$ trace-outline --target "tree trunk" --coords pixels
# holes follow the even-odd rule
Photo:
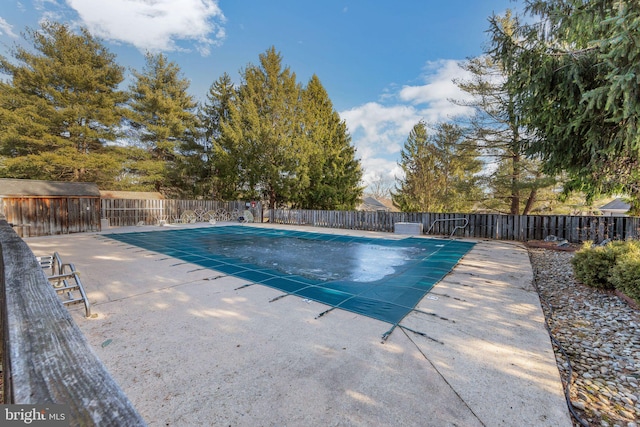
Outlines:
[[[523,212],[522,215],[529,215],[530,211],[531,211],[536,200],[537,193],[537,189],[532,189],[527,200],[527,202]]]
[[[269,192],[269,209],[275,209],[276,207],[276,193],[274,189],[270,189]]]
[[[519,215],[520,199],[520,192],[519,188],[520,176],[520,157],[518,153],[514,153],[512,157],[512,165],[511,188],[511,202],[510,215]]]
[[[512,194],[511,199],[510,215],[518,215],[519,213],[520,198],[518,193],[516,189]]]

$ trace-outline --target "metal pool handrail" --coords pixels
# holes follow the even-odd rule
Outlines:
[[[454,221],[464,221],[464,225],[456,225],[453,230],[449,237],[452,238],[455,233],[457,229],[463,229],[467,227],[468,223],[468,219],[463,217],[457,217],[459,218],[442,219],[438,219],[433,221],[431,225],[425,234],[429,234],[429,233],[437,222]]]
[[[85,317],[92,318],[90,304],[80,278],[80,274],[76,269],[74,263],[63,263],[57,251],[53,255],[37,257],[37,259],[43,269],[51,269],[51,275],[46,276],[54,288],[57,294],[63,296],[61,300],[64,306],[80,303],[83,303],[85,308]],[[79,296],[73,294],[76,292],[79,293]]]

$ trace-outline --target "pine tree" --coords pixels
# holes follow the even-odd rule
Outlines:
[[[204,130],[202,142],[203,154],[202,183],[207,188],[202,194],[210,194],[214,199],[223,200],[237,200],[240,191],[239,177],[239,167],[240,153],[232,138],[226,138],[222,131],[222,123],[230,120],[230,114],[237,97],[237,91],[233,84],[229,75],[225,73],[211,85],[204,104],[199,113],[200,121]]]
[[[542,173],[540,160],[526,156],[530,141],[521,119],[514,92],[509,84],[509,79],[517,70],[509,67],[510,62],[504,59],[509,54],[505,51],[502,56],[487,55],[471,59],[462,64],[463,68],[471,73],[471,79],[455,81],[458,86],[473,97],[471,101],[458,103],[475,108],[476,113],[469,122],[474,138],[481,146],[485,157],[494,159],[493,169],[487,179],[490,192],[483,204],[485,208],[507,212],[513,215],[528,215],[534,207],[539,190],[554,184],[554,179]],[[508,11],[504,17],[493,17],[491,34],[495,37],[502,37],[514,39],[518,21]]]
[[[294,196],[309,186],[309,171],[310,145],[300,126],[301,118],[300,105],[301,87],[296,81],[296,75],[287,67],[283,68],[281,55],[272,47],[259,56],[261,65],[248,65],[242,74],[243,82],[239,88],[237,101],[228,118],[222,123],[223,138],[238,149],[239,161],[239,181],[243,197],[250,199],[266,199],[270,208],[288,204]]]
[[[431,139],[438,153],[438,161],[435,166],[439,170],[440,178],[441,212],[469,212],[473,207],[481,194],[479,174],[484,164],[480,159],[480,154],[475,140],[470,140],[465,134],[464,130],[459,125],[448,123],[440,123],[435,126],[435,133]]]
[[[465,139],[463,131],[458,125],[444,123],[436,125],[434,134],[430,136],[425,122],[421,121],[414,126],[407,139],[401,152],[400,166],[405,174],[392,194],[393,203],[404,212],[463,212],[471,209],[480,192],[477,175],[481,171],[482,163],[478,158],[479,154],[474,145]]]
[[[341,210],[349,210],[354,209],[362,194],[362,189],[360,185],[362,174],[360,163],[355,157],[355,148],[350,144],[351,140],[347,130],[345,122],[340,119],[318,77],[313,75],[302,94],[303,122],[305,136],[311,143],[311,156],[309,164],[309,187],[299,195],[297,203],[301,208],[310,209]]]
[[[402,212],[435,212],[438,208],[436,201],[436,197],[438,189],[437,180],[436,162],[437,154],[434,147],[429,143],[426,123],[421,121],[414,126],[405,142],[401,155],[400,165],[404,173],[404,178],[400,180],[400,187],[391,193],[393,202]]]
[[[84,28],[76,35],[65,25],[45,21],[39,30],[27,30],[25,38],[33,44],[34,52],[18,46],[13,52],[16,63],[0,56],[0,69],[11,77],[11,82],[0,82],[0,175],[5,177],[75,181],[92,181],[102,185],[112,181],[119,172],[120,165],[112,147],[107,144],[116,139],[126,95],[117,89],[123,78],[123,68],[117,64],[113,55]]]
[[[636,76],[640,75],[640,41],[637,29],[640,24],[640,11],[636,0],[528,0],[526,4],[526,11],[535,17],[532,24],[517,26],[519,38],[505,37],[499,26],[491,25],[495,34],[491,54],[508,63],[516,72],[510,77],[509,82],[530,135],[535,136],[530,145],[530,152],[538,154],[544,161],[545,170],[550,173],[566,172],[569,178],[563,189],[584,191],[590,200],[601,194],[628,193],[634,208],[640,210],[640,131],[638,120],[640,109],[640,92]]]
[[[135,129],[137,138],[147,153],[146,158],[137,162],[135,167],[139,182],[146,187],[170,196],[193,197],[196,178],[194,170],[189,163],[189,157],[201,155],[196,144],[198,124],[196,109],[197,105],[192,96],[187,93],[189,81],[182,77],[179,66],[173,62],[168,61],[164,55],[146,53],[146,66],[142,72],[134,72],[135,81],[130,88],[131,95],[130,106],[130,126]]]

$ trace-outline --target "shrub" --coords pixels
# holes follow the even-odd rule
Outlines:
[[[613,241],[604,246],[599,246],[593,247],[591,242],[586,242],[581,249],[577,252],[572,260],[572,264],[574,268],[574,273],[577,279],[584,284],[593,287],[601,289],[612,290],[616,288],[612,280],[613,268],[616,266],[619,259],[627,254],[634,252],[640,253],[640,242],[634,241]]]
[[[640,305],[640,242],[634,245],[630,245],[630,250],[625,254],[620,256],[616,264],[612,269],[611,282],[615,287]]]
[[[593,247],[591,242],[585,242],[583,246],[575,255],[571,260],[576,278],[585,285],[601,289],[613,290],[614,286],[609,280],[611,270],[615,264],[615,251],[608,248],[613,244],[613,242],[606,246],[601,246]]]

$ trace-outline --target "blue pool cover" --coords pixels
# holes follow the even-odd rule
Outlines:
[[[316,301],[337,308],[356,313],[396,325],[407,315],[433,286],[451,271],[462,257],[473,247],[475,243],[456,240],[419,238],[389,239],[351,236],[245,226],[240,225],[144,232],[108,234],[109,238],[166,255],[251,282],[271,287],[289,294]]]

